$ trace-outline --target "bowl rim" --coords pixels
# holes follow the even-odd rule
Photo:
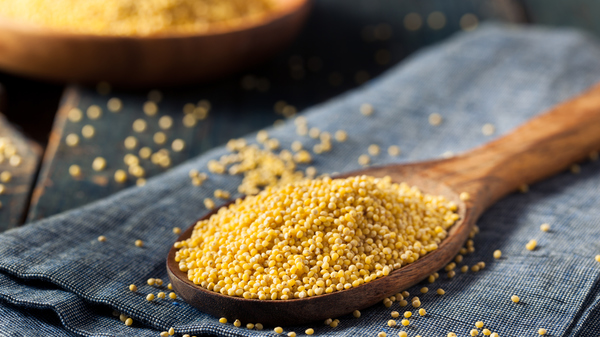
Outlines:
[[[96,34],[88,32],[78,32],[74,30],[50,27],[33,23],[20,21],[16,19],[4,17],[0,15],[0,31],[10,31],[17,32],[29,35],[50,36],[67,39],[98,40],[161,40],[194,38],[225,35],[245,31],[268,25],[285,17],[300,11],[305,7],[310,5],[312,0],[275,0],[276,4],[275,8],[261,14],[235,19],[226,23],[220,23],[210,24],[208,29],[204,31],[196,33],[192,32],[184,32],[168,31],[164,33],[157,33],[145,35],[127,35],[105,34]]]

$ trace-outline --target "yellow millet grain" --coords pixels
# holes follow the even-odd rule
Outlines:
[[[245,19],[255,20],[276,7],[277,1],[269,0],[181,0],[175,1],[165,0],[7,0],[0,0],[0,15],[23,22],[30,23],[59,30],[90,34],[107,35],[151,35],[171,33],[192,34],[207,31],[216,24],[223,26],[234,26]]]
[[[537,240],[533,239],[529,241],[526,245],[526,249],[530,251],[535,249],[537,245]]]
[[[294,155],[289,150],[283,150],[278,154],[271,151],[271,149],[262,149],[256,145],[247,145],[245,139],[232,139],[227,144],[227,148],[234,153],[225,155],[217,160],[211,160],[208,164],[208,170],[214,173],[235,175],[240,174],[244,175],[242,182],[238,187],[239,192],[246,195],[252,195],[258,193],[262,187],[281,185],[304,179],[303,173],[297,169],[296,163],[308,163],[312,160],[310,155],[306,150],[301,150]],[[257,140],[262,143],[270,143],[273,139],[268,139],[268,133],[261,131],[257,135]]]
[[[333,180],[329,178],[302,181],[280,187],[269,187],[255,196],[249,196],[221,209],[209,218],[198,222],[190,238],[174,244],[178,249],[175,259],[181,271],[186,272],[189,280],[209,290],[232,296],[266,300],[303,298],[356,287],[387,275],[392,271],[417,260],[426,254],[437,249],[438,245],[447,235],[447,230],[457,220],[456,205],[440,196],[427,195],[405,184],[392,183],[389,177],[380,179],[364,176]]]

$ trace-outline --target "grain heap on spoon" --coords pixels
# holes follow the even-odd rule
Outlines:
[[[456,205],[443,197],[424,194],[408,185],[392,183],[389,177],[381,179],[365,176],[342,179],[327,178],[303,181],[281,187],[271,187],[254,196],[249,196],[221,209],[209,218],[198,222],[191,237],[174,245],[180,249],[175,257],[181,271],[186,272],[190,280],[206,289],[225,295],[264,300],[283,300],[309,297],[360,286],[413,262],[437,248],[439,243],[447,236],[447,230],[458,218]]]

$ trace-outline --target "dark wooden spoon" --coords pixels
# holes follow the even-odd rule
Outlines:
[[[226,296],[195,286],[178,267],[174,259],[176,249],[172,248],[167,258],[167,268],[172,285],[181,298],[202,311],[217,317],[225,317],[232,321],[239,318],[243,323],[259,323],[273,325],[291,325],[337,317],[372,305],[417,283],[449,263],[462,247],[477,219],[491,204],[525,184],[529,184],[551,176],[568,168],[574,163],[583,159],[594,151],[600,149],[600,84],[589,91],[524,124],[508,135],[454,158],[403,165],[390,165],[383,167],[374,167],[348,173],[342,176],[367,175],[379,177],[389,175],[395,182],[406,182],[419,188],[426,193],[442,195],[458,204],[460,218],[436,251],[430,253],[413,263],[394,271],[390,275],[352,289],[302,299],[282,300],[248,300],[243,298]],[[178,240],[188,239],[193,229],[193,225],[181,235]],[[463,192],[469,193],[470,199],[463,201],[458,196]],[[203,218],[208,218],[214,211]]]

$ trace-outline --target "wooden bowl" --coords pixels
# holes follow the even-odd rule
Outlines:
[[[132,87],[147,87],[159,85],[176,85],[209,80],[240,70],[264,60],[285,46],[298,33],[306,19],[311,4],[310,0],[277,0],[277,7],[259,18],[247,19],[232,27],[214,24],[209,31],[196,34],[178,34],[143,36],[108,36],[65,32],[0,18],[0,69],[11,73],[58,82],[77,82],[93,84],[103,81],[119,86]]]

